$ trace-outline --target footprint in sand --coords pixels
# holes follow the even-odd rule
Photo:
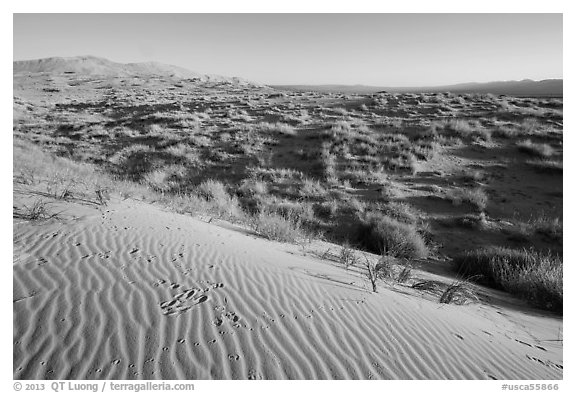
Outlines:
[[[558,369],[561,370],[563,370],[563,365],[557,364],[548,360],[545,361],[535,357],[528,355],[525,356],[530,360],[537,362],[545,366]]]
[[[194,297],[188,300],[175,299],[165,304],[161,304],[161,308],[165,315],[178,315],[189,310],[194,306],[204,302],[208,300],[208,296],[204,295]]]
[[[248,371],[248,379],[251,380],[262,380],[262,377],[256,370],[252,369]]]
[[[541,346],[537,345],[533,345],[517,339],[514,340],[519,343],[530,347],[539,349],[543,351],[547,351],[547,349]]]
[[[172,300],[161,302],[160,307],[165,315],[179,315],[195,306],[208,300],[208,296],[201,294],[207,292],[211,289],[223,288],[224,284],[222,283],[217,283],[211,285],[211,286],[203,289],[195,288],[187,289],[180,293],[174,296]],[[234,322],[236,322],[239,318],[234,313],[226,316]],[[154,286],[158,286],[166,282],[165,280],[160,280],[154,283]],[[172,289],[177,289],[181,285],[172,283]]]

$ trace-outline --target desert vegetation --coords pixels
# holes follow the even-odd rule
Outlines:
[[[40,187],[44,200],[85,200],[98,206],[106,205],[112,193],[164,205],[180,213],[207,216],[246,226],[267,239],[288,242],[317,238],[344,245],[340,258],[344,267],[364,270],[372,285],[391,272],[390,263],[398,267],[395,280],[422,288],[427,286],[411,280],[412,264],[440,254],[457,259],[455,271],[468,276],[482,275],[482,281],[519,295],[541,307],[560,310],[562,302],[562,99],[553,98],[523,98],[443,93],[347,95],[338,93],[280,92],[267,87],[232,82],[183,80],[176,85],[157,78],[132,84],[129,79],[101,80],[77,80],[78,75],[56,75],[42,91],[15,77],[14,106],[14,188]],[[49,217],[46,202],[28,202],[15,210],[14,217],[31,220]],[[363,262],[359,251],[378,254],[380,263]],[[456,285],[447,296],[467,295],[467,285]]]
[[[562,259],[550,253],[543,253],[529,249],[514,249],[499,247],[494,247],[472,251],[456,257],[453,262],[460,273],[466,275],[476,275],[481,282],[504,289],[527,299],[533,303],[545,308],[561,312],[563,303],[563,266]]]

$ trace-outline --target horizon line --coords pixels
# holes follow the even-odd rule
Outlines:
[[[491,80],[483,82],[473,81],[468,81],[430,85],[394,86],[395,85],[373,84],[355,83],[351,84],[341,83],[317,83],[313,84],[309,83],[272,83],[264,82],[245,77],[234,75],[216,75],[229,78],[240,78],[247,81],[269,86],[276,86],[280,87],[295,86],[311,87],[326,86],[358,87],[379,88],[407,89],[418,88],[431,88],[450,87],[469,84],[484,84],[495,83],[518,82],[526,81],[539,82],[553,80],[559,80],[563,81],[563,77],[549,77],[540,79],[524,78],[519,79]],[[87,54],[82,55],[68,56],[57,56],[39,57],[20,59],[13,59],[13,63],[16,62],[41,60],[58,58],[63,59],[88,58],[101,59],[119,64],[139,64],[154,63],[162,65],[173,66],[185,69],[189,71],[209,76],[217,74],[208,73],[191,69],[186,66],[177,65],[155,60],[151,60],[136,62],[120,62],[106,57]]]

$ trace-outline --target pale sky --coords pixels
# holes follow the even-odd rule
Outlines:
[[[562,14],[14,14],[14,61],[59,56],[92,55],[123,63],[153,61],[180,66],[197,72],[239,77],[267,84],[361,84],[383,86],[429,86],[482,81],[563,78],[562,59]]]

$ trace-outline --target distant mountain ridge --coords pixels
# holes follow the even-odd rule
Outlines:
[[[51,73],[59,74],[70,73],[74,73],[82,75],[94,75],[114,77],[157,76],[161,76],[179,78],[196,78],[204,81],[208,81],[257,84],[235,77],[227,77],[216,75],[210,75],[198,73],[181,67],[154,62],[132,63],[119,63],[108,60],[104,58],[92,56],[79,56],[75,57],[53,57],[40,59],[30,60],[13,61],[13,75],[24,74]]]
[[[506,95],[525,96],[563,96],[563,79],[548,79],[537,81],[527,79],[519,81],[499,81],[483,83],[466,83],[442,86],[412,87],[391,87],[356,85],[272,85],[271,87],[282,90],[297,91],[336,92],[344,93],[371,94],[383,91],[394,93],[431,93],[448,92],[464,94],[465,93],[476,93],[485,94],[489,93],[498,95],[502,94]]]
[[[154,62],[132,63],[119,63],[95,56],[78,56],[74,57],[54,57],[30,60],[13,61],[13,75],[46,73],[57,74],[73,73],[81,75],[93,75],[113,77],[158,76],[188,79],[198,79],[202,81],[225,82],[237,84],[247,84],[264,87],[265,85],[245,80],[241,78],[197,73],[181,67]],[[404,93],[426,93],[439,92],[468,93],[486,93],[522,96],[563,96],[563,79],[549,79],[538,81],[525,79],[520,81],[499,81],[484,83],[466,83],[443,86],[413,87],[390,87],[359,85],[268,85],[276,90],[303,91],[332,92],[344,93],[371,94],[382,91]]]

